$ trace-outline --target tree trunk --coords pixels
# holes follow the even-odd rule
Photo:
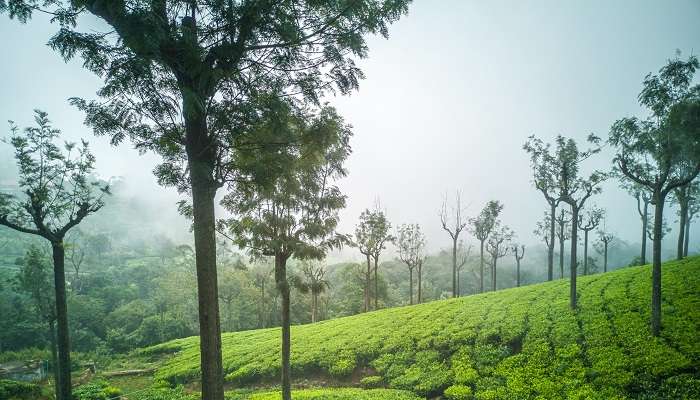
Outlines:
[[[213,177],[217,157],[216,148],[208,132],[206,118],[201,99],[206,97],[197,94],[197,90],[189,87],[187,93],[183,93],[183,116],[185,120],[186,140],[186,148],[192,197],[193,225],[196,269],[197,275],[198,303],[202,383],[202,400],[224,400],[222,359],[221,352],[221,326],[219,310],[216,258],[215,217],[215,195],[218,187]],[[182,87],[193,86],[188,82],[180,82]]]
[[[56,400],[63,400],[61,391],[60,390],[60,374],[57,365],[58,359],[56,343],[56,336],[54,320],[52,318],[49,322],[49,337],[51,349],[52,365],[52,369],[54,380],[54,387]]]
[[[564,249],[565,245],[564,234],[564,227],[563,223],[560,227],[560,239],[559,243],[560,251],[559,257],[560,275],[560,279],[563,279],[564,271]]]
[[[422,303],[422,264],[420,261],[418,264],[417,276],[418,280],[418,283],[417,303],[420,304]]]
[[[261,281],[261,292],[260,313],[260,326],[261,328],[265,328],[265,281],[263,278]]]
[[[457,285],[458,287],[457,278],[457,236],[453,237],[452,260],[452,276],[453,284],[452,291],[453,297],[458,297],[457,290]],[[419,289],[420,292],[420,286]],[[420,277],[420,272],[419,275]],[[420,298],[419,301],[420,303]]]
[[[584,230],[584,275],[588,275],[589,271],[588,270],[588,258],[587,254],[588,242],[588,238],[589,230]]]
[[[652,279],[651,317],[650,326],[652,335],[658,336],[661,328],[661,252],[663,212],[665,197],[657,191],[654,195],[655,215],[654,219],[653,254]]]
[[[686,226],[687,221],[688,207],[688,199],[681,199],[680,204],[680,217],[678,242],[677,243],[677,259],[679,260],[683,259],[684,255],[684,250]]]
[[[460,297],[461,295],[461,288],[460,275],[460,270],[457,270],[457,297]]]
[[[577,305],[577,293],[576,289],[577,279],[577,241],[578,219],[578,207],[572,205],[571,238],[570,271],[570,309],[576,309]]]
[[[413,293],[414,293],[413,286],[413,270],[411,267],[409,270],[409,278],[410,282],[409,286],[410,296],[410,304],[412,305],[414,304],[414,300]]]
[[[280,255],[275,255],[275,274],[276,284],[281,296],[282,302],[282,337],[281,356],[282,360],[281,371],[282,396],[283,400],[291,400],[291,379],[290,356],[291,345],[290,328],[290,290],[286,275],[286,259]]]
[[[689,242],[689,238],[691,219],[689,215],[686,219],[685,229],[684,244],[684,252],[683,250],[684,257],[687,257],[688,255]]]
[[[311,302],[311,322],[314,323],[316,322],[316,312],[317,302],[316,294],[312,289]]]
[[[378,288],[378,257],[374,257],[374,284],[375,288],[374,295],[374,302],[375,310],[378,310],[378,293],[379,295]]]
[[[371,262],[369,252],[366,256],[367,268],[365,279],[364,302],[364,312],[368,312],[370,305],[370,296],[371,274]]]
[[[516,287],[520,287],[520,260],[516,258]]]
[[[496,286],[497,280],[496,273],[497,257],[493,257],[492,272],[492,290],[495,291],[497,290],[497,284]]]
[[[548,281],[553,281],[553,273],[554,251],[555,234],[556,214],[556,205],[550,205],[550,239],[548,245],[548,260],[547,258],[548,266]]]
[[[60,400],[67,400],[72,399],[71,384],[70,343],[67,310],[67,304],[65,282],[65,272],[64,268],[65,250],[62,240],[57,242],[52,242],[52,250],[54,269],[55,299],[56,308],[57,326],[58,373],[59,377],[57,384],[59,386]]]
[[[484,240],[480,240],[480,278],[479,289],[479,293],[483,293],[484,289]]]
[[[607,272],[608,260],[608,241],[604,242],[604,272]]]
[[[646,264],[647,231],[648,217],[648,202],[645,202],[644,205],[642,220],[642,240],[641,255],[640,262],[642,266]]]

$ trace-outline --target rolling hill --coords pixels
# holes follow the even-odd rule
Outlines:
[[[699,398],[700,392],[700,256],[663,264],[663,333],[658,339],[649,335],[650,266],[630,267],[607,273],[581,277],[579,283],[580,308],[575,313],[568,308],[568,280],[562,280],[430,303],[382,310],[292,328],[292,360],[293,380],[309,379],[330,386],[364,386],[406,390],[422,397],[444,396],[451,399],[618,398]],[[279,372],[280,332],[275,328],[225,334],[223,338],[223,354],[226,379],[231,389],[273,384]],[[141,355],[167,355],[156,372],[156,379],[175,384],[196,381],[199,373],[199,340],[194,337],[172,341],[142,350]]]

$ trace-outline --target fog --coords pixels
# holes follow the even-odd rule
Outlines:
[[[531,133],[550,141],[557,133],[583,140],[591,132],[605,138],[614,120],[642,113],[636,101],[645,74],[657,71],[678,48],[684,56],[697,53],[700,43],[700,1],[651,2],[631,1],[532,2],[422,1],[413,3],[408,16],[391,26],[389,41],[378,37],[369,39],[370,58],[357,62],[366,75],[359,91],[348,97],[327,98],[354,127],[353,153],[348,162],[349,176],[340,183],[349,203],[341,215],[340,231],[352,233],[360,212],[379,201],[394,225],[418,222],[425,230],[430,251],[448,247],[449,236],[441,230],[438,214],[443,198],[460,190],[469,215],[475,215],[487,200],[496,199],[506,204],[501,220],[515,230],[521,243],[536,244],[532,232],[546,204],[530,182],[529,159],[521,147]],[[104,178],[119,176],[126,182],[125,190],[156,215],[154,228],[181,242],[189,239],[187,221],[177,214],[175,202],[181,198],[173,189],[159,187],[151,172],[159,159],[153,154],[140,155],[127,143],[112,148],[107,138],[97,138],[82,124],[83,114],[66,103],[69,97],[95,98],[101,80],[81,67],[79,59],[67,64],[45,44],[57,28],[40,15],[28,26],[6,19],[0,19],[0,48],[6,59],[0,65],[0,120],[15,120],[20,127],[31,124],[34,107],[47,111],[55,126],[69,139],[88,138],[97,159],[97,172]],[[605,183],[603,193],[589,202],[607,210],[607,228],[627,242],[639,242],[639,223],[633,199],[613,181]],[[605,149],[584,167],[610,169],[610,151]],[[2,144],[0,167],[5,178],[10,167],[8,146]],[[691,252],[698,250],[700,231],[696,223],[691,230]],[[347,249],[333,258],[359,259],[359,254]],[[675,244],[676,229],[665,239],[665,248]],[[675,209],[669,208],[668,221],[675,229]]]

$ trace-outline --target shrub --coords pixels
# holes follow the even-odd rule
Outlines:
[[[447,399],[454,400],[468,400],[473,398],[472,390],[470,387],[462,385],[454,385],[449,387],[444,391],[444,395]]]
[[[87,384],[80,386],[73,391],[73,395],[76,400],[108,400],[117,397],[121,395],[121,390],[115,387],[110,386],[106,381],[97,380]]]
[[[29,383],[9,380],[0,380],[0,399],[36,399],[40,394],[40,388],[38,385]]]
[[[369,376],[362,378],[360,381],[360,385],[364,388],[376,388],[382,385],[383,379],[381,376]]]

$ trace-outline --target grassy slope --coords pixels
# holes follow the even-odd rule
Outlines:
[[[354,375],[380,374],[386,387],[410,390],[421,395],[439,395],[452,385],[448,392],[473,392],[476,398],[602,398],[637,397],[654,390],[698,390],[700,366],[700,256],[683,261],[666,263],[663,267],[664,328],[661,338],[650,337],[647,327],[650,298],[650,266],[636,267],[579,278],[580,310],[574,313],[568,309],[568,281],[563,280],[414,306],[389,309],[292,328],[292,367],[294,376],[313,375],[342,379]],[[279,374],[280,329],[264,329],[223,335],[224,363],[227,381],[238,387],[272,380]],[[146,354],[176,352],[157,371],[156,377],[174,383],[195,380],[199,372],[198,338],[187,338],[166,343],[144,350]]]

